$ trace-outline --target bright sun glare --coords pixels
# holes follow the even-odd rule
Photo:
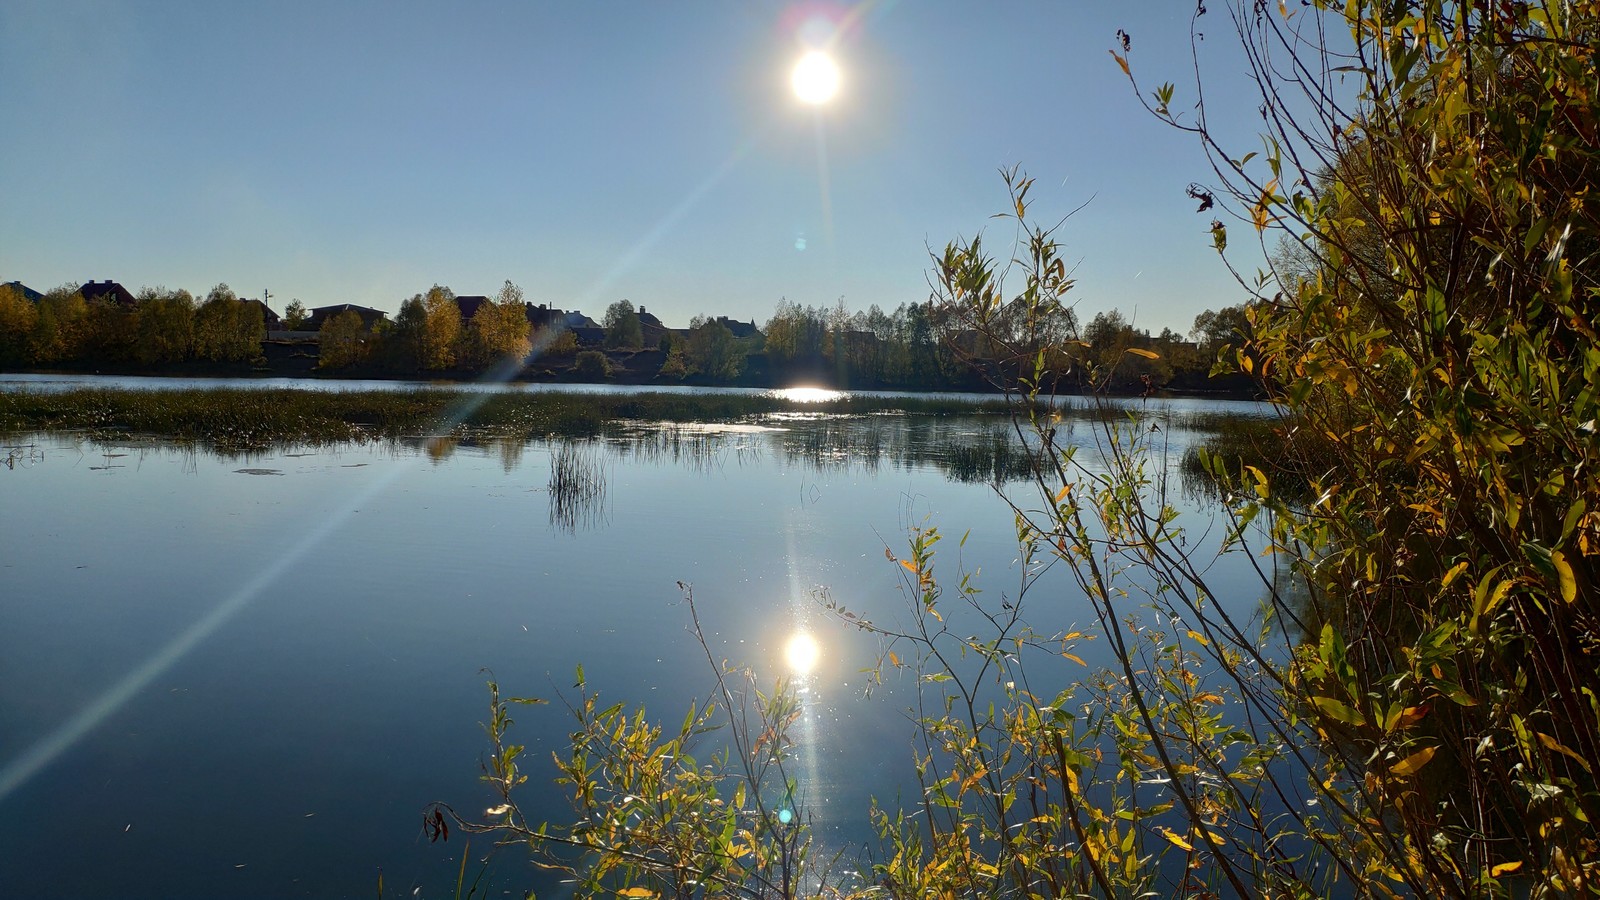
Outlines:
[[[815,639],[807,633],[801,632],[793,635],[786,644],[784,654],[790,669],[797,675],[809,674],[815,667],[820,656],[820,647]]]
[[[792,71],[791,84],[797,98],[807,104],[818,105],[826,103],[836,95],[840,84],[840,72],[835,62],[827,53],[820,51],[811,51],[801,58]]]

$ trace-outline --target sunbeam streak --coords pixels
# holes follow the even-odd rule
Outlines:
[[[340,528],[358,510],[404,475],[410,466],[397,466],[351,498],[341,511],[307,528],[292,546],[215,606],[52,732],[0,768],[0,804],[26,782],[118,710],[275,584],[285,572],[300,564],[303,558]],[[492,397],[489,392],[475,392],[466,395],[450,412],[434,436],[447,435]],[[547,346],[551,338],[548,334],[526,358],[506,358],[481,381],[507,382]],[[424,455],[412,460],[412,465],[422,465]]]

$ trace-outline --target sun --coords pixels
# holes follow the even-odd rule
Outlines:
[[[798,61],[791,73],[791,85],[796,97],[802,102],[813,105],[825,104],[836,95],[840,84],[840,70],[835,62],[827,53],[820,51],[810,51]]]

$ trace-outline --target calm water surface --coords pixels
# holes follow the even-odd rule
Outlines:
[[[784,642],[798,629],[818,636],[823,662],[806,683],[803,805],[831,849],[862,841],[869,797],[913,796],[907,686],[893,679],[866,697],[864,674],[880,650],[821,611],[817,591],[885,622],[907,617],[898,570],[883,551],[904,555],[908,527],[935,524],[948,534],[937,570],[952,582],[959,564],[997,599],[1015,595],[1013,518],[969,448],[994,442],[994,419],[788,416],[734,428],[636,427],[596,442],[404,442],[226,457],[154,442],[94,445],[66,435],[0,438],[13,463],[0,471],[0,891],[8,896],[146,897],[375,896],[380,869],[388,896],[451,896],[461,840],[429,845],[420,828],[424,804],[440,799],[470,813],[495,801],[479,781],[489,668],[510,695],[571,696],[576,665],[606,698],[642,702],[674,724],[712,682],[676,582],[690,583],[714,653],[776,678]],[[518,710],[516,739],[528,745],[529,814],[564,820],[565,801],[546,784],[570,721],[560,703]],[[1029,594],[1040,630],[1089,624],[1093,614],[1060,572]],[[604,489],[573,507],[550,495],[552,461],[564,453],[598,475]],[[549,886],[522,858],[498,856],[493,895]],[[1174,424],[1164,436],[1173,466],[1193,434]],[[1027,502],[1026,483],[1000,487]],[[1227,410],[1190,401],[1178,411]],[[1087,426],[1057,440],[1091,440]]]

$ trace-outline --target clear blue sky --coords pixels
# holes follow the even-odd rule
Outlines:
[[[1010,231],[988,217],[1006,205],[998,168],[1018,163],[1036,178],[1035,210],[1054,218],[1093,198],[1059,233],[1078,269],[1080,315],[1116,306],[1147,328],[1187,331],[1196,313],[1244,299],[1211,250],[1208,224],[1183,189],[1210,173],[1196,142],[1149,117],[1108,52],[1120,27],[1132,34],[1134,67],[1146,86],[1189,77],[1189,2],[793,2],[241,3],[8,0],[0,4],[0,198],[0,277],[42,289],[92,278],[203,291],[223,280],[245,297],[270,289],[276,309],[295,297],[312,307],[347,301],[394,311],[403,299],[441,282],[461,294],[492,294],[509,278],[532,300],[599,316],[607,304],[627,297],[677,327],[699,312],[766,321],[778,299],[856,309],[927,298],[928,248],[981,229],[996,243]],[[837,100],[822,108],[799,104],[787,83],[814,20],[844,23],[834,48],[845,79]],[[1250,99],[1227,22],[1214,11],[1205,51],[1213,96],[1232,94],[1239,133],[1249,135],[1256,101]]]

